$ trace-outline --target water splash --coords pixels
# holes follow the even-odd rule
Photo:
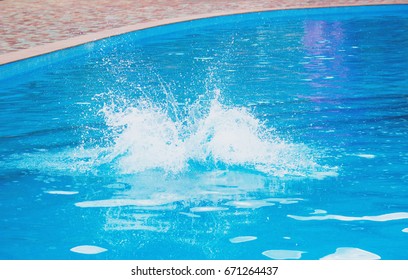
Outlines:
[[[103,136],[96,140],[89,136],[89,129],[85,126],[82,144],[72,147],[63,147],[62,149],[11,155],[8,166],[32,170],[42,170],[48,173],[78,174],[91,173],[119,175],[136,174],[148,171],[157,171],[169,174],[193,173],[197,174],[219,170],[223,170],[254,173],[277,177],[292,176],[319,179],[337,175],[336,168],[318,164],[319,154],[302,144],[290,143],[278,137],[276,131],[269,127],[245,107],[230,105],[222,99],[220,89],[211,90],[205,95],[201,95],[193,102],[189,100],[178,102],[169,89],[163,86],[160,95],[144,93],[133,99],[110,92],[95,96],[96,103],[102,98],[104,104],[99,112],[104,121],[104,125],[93,129]]]
[[[106,163],[114,163],[120,173],[125,174],[131,174],[153,169],[162,170],[168,173],[177,173],[195,170],[207,170],[235,168],[243,168],[276,176],[294,175],[319,178],[336,174],[332,169],[322,166],[315,162],[316,155],[304,145],[288,143],[276,136],[273,129],[269,128],[244,107],[224,105],[221,101],[219,90],[215,90],[210,99],[200,98],[189,106],[180,107],[173,98],[166,98],[165,102],[155,102],[145,97],[140,98],[134,102],[119,102],[127,106],[118,106],[114,103],[106,104],[101,111],[109,128],[108,132],[112,140],[101,162]],[[167,91],[166,96],[171,95]]]

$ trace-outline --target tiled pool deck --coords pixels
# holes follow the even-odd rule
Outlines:
[[[94,40],[130,31],[167,23],[217,15],[267,10],[312,7],[344,6],[389,4],[408,4],[408,0],[311,0],[307,1],[279,0],[190,0],[91,0],[0,0],[0,65],[6,63]]]

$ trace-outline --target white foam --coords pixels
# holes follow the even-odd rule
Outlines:
[[[280,260],[299,259],[301,258],[303,253],[307,253],[303,251],[289,250],[267,250],[269,251],[265,251],[262,253],[263,255],[272,259]]]
[[[120,128],[124,128],[116,138],[114,147],[111,151],[107,160],[113,160],[118,157],[121,170],[125,173],[132,173],[149,169],[162,168],[162,169],[176,172],[182,170],[185,166],[185,148],[182,144],[179,135],[177,123],[172,121],[161,109],[157,108],[146,109],[142,108],[127,108],[124,112],[116,113],[111,112],[106,109],[107,123],[113,127]]]
[[[64,191],[55,190],[51,191],[45,191],[45,193],[56,195],[74,195],[80,193],[77,191]]]
[[[199,60],[203,61],[208,60],[212,60],[215,58],[213,57],[194,57],[194,60]]]
[[[70,251],[81,254],[97,254],[102,253],[107,251],[107,249],[101,247],[89,245],[81,245],[83,246],[78,246],[70,249]]]
[[[253,241],[257,239],[257,237],[253,236],[237,236],[239,237],[232,238],[228,240],[232,243],[241,243],[246,242]]]
[[[297,202],[304,200],[300,198],[267,198],[269,199],[265,199],[265,201],[272,202],[276,202],[282,204],[294,204],[299,203]]]
[[[105,230],[114,231],[124,231],[128,230],[135,231],[135,230],[142,231],[162,232],[166,232],[169,230],[165,228],[161,228],[153,226],[144,225],[143,223],[139,222],[128,222],[126,223],[122,221],[116,223],[113,221],[108,221],[110,222],[106,224],[104,228]]]
[[[151,219],[158,216],[157,215],[145,214],[135,214],[131,216],[132,217],[127,216],[119,218],[107,217],[107,221],[105,225],[104,229],[113,231],[118,230],[118,231],[131,230],[145,231],[162,232],[167,232],[170,228],[170,224],[167,222],[163,222],[158,219]]]
[[[312,178],[320,180],[324,179],[328,177],[337,177],[338,175],[337,171],[333,170],[328,170],[330,171],[317,171],[309,175],[310,178]]]
[[[228,210],[228,208],[222,207],[212,207],[208,206],[206,207],[194,207],[189,210],[192,212],[211,212],[220,211],[224,211]]]
[[[407,233],[408,233],[408,228],[404,228],[402,231],[402,232]]]
[[[385,222],[395,220],[408,219],[408,212],[399,212],[395,213],[392,213],[375,216],[367,216],[355,217],[351,216],[333,215],[328,215],[310,216],[306,216],[286,215],[289,217],[293,219],[302,221],[321,220],[328,220],[351,221],[364,221]]]
[[[158,206],[163,205],[168,203],[168,201],[166,200],[160,200],[146,199],[142,200],[132,199],[108,199],[106,200],[101,200],[87,201],[79,202],[75,203],[75,206],[83,208],[104,207],[113,207],[134,206],[145,207],[154,206]]]
[[[327,256],[321,258],[321,260],[376,260],[381,259],[381,257],[373,253],[357,248],[354,248],[342,247],[341,248],[337,248],[335,253],[327,255]]]
[[[123,183],[112,183],[114,184],[109,184],[104,186],[105,188],[114,189],[120,190],[124,190],[128,188],[129,188],[129,186]]]
[[[230,201],[225,204],[225,205],[232,206],[238,208],[249,208],[254,209],[268,206],[272,206],[275,204],[262,200],[245,200],[241,201]]]
[[[195,218],[200,218],[201,216],[196,214],[184,212],[181,212],[179,213],[188,217]]]
[[[313,215],[327,214],[327,211],[326,210],[316,209],[313,211],[315,212],[309,213]]]
[[[371,154],[356,154],[357,158],[358,157],[369,159],[372,159],[376,157],[375,155]]]

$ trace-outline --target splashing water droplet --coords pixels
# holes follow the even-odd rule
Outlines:
[[[161,105],[146,99],[141,99],[131,105],[124,108],[118,108],[114,105],[107,105],[101,110],[109,127],[108,134],[113,140],[113,145],[108,147],[106,155],[102,157],[101,163],[116,163],[119,173],[128,174],[154,169],[175,173],[183,172],[196,168],[208,170],[220,168],[237,167],[249,169],[275,176],[291,175],[296,176],[315,176],[323,174],[330,176],[338,175],[333,169],[321,166],[312,160],[316,156],[304,145],[287,143],[273,134],[273,130],[269,128],[246,109],[242,107],[223,105],[220,101],[220,90],[215,90],[212,99],[205,101],[199,98],[196,102],[191,105],[183,116],[178,116],[174,114],[181,111],[177,104],[167,105]],[[131,102],[122,102],[127,105]]]
[[[287,176],[320,179],[337,176],[337,168],[318,164],[319,154],[302,144],[289,143],[279,138],[273,128],[269,127],[244,107],[223,104],[220,90],[216,89],[205,95],[199,95],[195,101],[189,99],[184,102],[177,102],[171,92],[163,86],[164,98],[157,100],[145,94],[139,98],[131,99],[120,97],[113,92],[96,95],[95,99],[102,98],[106,103],[99,112],[106,124],[96,129],[103,136],[96,139],[88,139],[86,132],[84,143],[73,148],[69,147],[48,153],[25,155],[23,159],[17,158],[13,160],[20,168],[35,169],[43,169],[48,171],[81,173],[90,172],[120,175],[135,174],[151,171],[156,171],[172,174],[195,172],[202,173],[217,170],[235,170],[256,173],[268,176],[281,177]]]

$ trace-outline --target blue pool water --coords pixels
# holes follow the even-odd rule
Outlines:
[[[0,67],[0,259],[369,259],[408,259],[408,7],[395,6],[298,10],[231,16],[165,26],[128,34]]]

